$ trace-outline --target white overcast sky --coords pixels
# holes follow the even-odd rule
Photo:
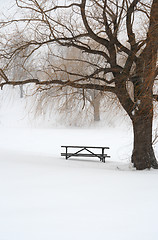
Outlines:
[[[11,11],[12,6],[15,4],[15,0],[0,0],[0,12],[4,12],[5,14],[10,11]]]
[[[0,7],[3,8],[9,7],[12,2],[13,5],[14,1],[15,0],[0,0]]]

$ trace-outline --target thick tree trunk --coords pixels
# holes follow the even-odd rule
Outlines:
[[[136,116],[133,121],[134,141],[134,147],[132,157],[132,161],[137,170],[142,170],[144,169],[154,167],[152,168],[157,168],[157,163],[152,145],[152,115],[150,112],[150,114],[145,116],[141,114]]]

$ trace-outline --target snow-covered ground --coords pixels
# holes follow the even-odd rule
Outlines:
[[[10,106],[8,102],[5,107],[1,105],[0,110],[1,121],[0,126],[0,134],[1,138],[0,143],[0,240],[80,240],[141,240],[157,240],[158,233],[157,220],[158,212],[157,208],[158,198],[158,172],[155,170],[136,171],[130,164],[130,157],[132,149],[132,132],[130,127],[125,126],[115,127],[109,127],[71,128],[34,128],[28,127],[28,122],[25,118],[20,104],[15,106]],[[74,159],[66,160],[60,156],[61,150],[60,146],[65,144],[74,145],[85,145],[108,146],[111,148],[106,152],[112,156],[105,164],[100,162],[96,159]]]

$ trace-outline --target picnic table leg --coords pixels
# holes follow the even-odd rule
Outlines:
[[[102,162],[106,163],[105,162],[104,151],[104,148],[102,148]]]
[[[68,159],[67,152],[67,146],[66,149],[66,159]]]

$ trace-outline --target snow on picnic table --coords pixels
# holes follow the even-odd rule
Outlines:
[[[106,240],[157,240],[158,232],[157,222],[158,214],[157,204],[158,202],[158,172],[155,170],[136,171],[130,167],[129,160],[132,149],[132,135],[130,130],[114,129],[22,129],[18,129],[4,128],[0,130],[1,134],[0,151],[0,240],[75,240]],[[66,160],[60,156],[61,150],[60,145],[81,145],[108,146],[111,148],[106,152],[112,156],[105,164],[95,159],[74,159]]]

